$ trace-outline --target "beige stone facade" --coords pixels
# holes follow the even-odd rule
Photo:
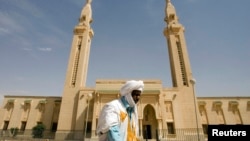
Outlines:
[[[157,138],[168,139],[189,138],[185,133],[197,133],[196,123],[193,127],[188,127],[190,122],[199,123],[200,140],[205,140],[207,127],[210,124],[218,125],[219,124],[232,125],[241,124],[245,125],[250,124],[250,97],[197,97],[198,108],[197,112],[198,122],[194,114],[187,122],[183,117],[189,111],[182,113],[177,110],[175,110],[177,106],[182,107],[182,102],[175,102],[181,96],[178,92],[178,90],[173,89],[161,88],[161,80],[144,80],[145,84],[145,90],[139,104],[138,105],[141,134],[142,138],[147,138],[156,140]],[[72,133],[70,137],[64,137],[56,140],[65,140],[69,139],[82,140],[85,136],[86,132],[86,138],[91,138],[92,140],[96,140],[95,129],[98,118],[99,112],[105,103],[119,97],[119,88],[126,80],[97,80],[97,84],[95,89],[91,89],[80,91],[77,95],[77,106],[75,110],[76,114],[75,121],[75,129],[71,131],[67,130],[58,130],[57,128],[62,97],[49,97],[27,96],[5,96],[0,113],[1,130],[0,138],[6,134],[4,131],[8,131],[10,128],[17,127],[20,129],[21,135],[31,136],[31,129],[39,123],[43,123],[46,127],[46,138],[55,139],[57,133],[61,137],[67,133]],[[196,140],[196,136],[191,136],[192,140]],[[196,107],[188,107],[187,108],[193,109]],[[149,132],[146,137],[145,132]],[[93,94],[91,98],[89,94]],[[86,122],[89,127],[86,127]]]
[[[198,141],[207,140],[206,132],[208,124],[250,124],[250,97],[196,97],[195,92],[195,81],[193,78],[186,45],[184,33],[184,27],[180,24],[174,7],[169,0],[166,0],[165,18],[166,26],[163,33],[166,38],[167,46],[169,53],[172,81],[173,87],[163,87],[161,80],[143,80],[145,84],[145,88],[138,106],[140,133],[141,138],[152,140],[187,140]],[[79,24],[75,27],[65,82],[63,93],[61,97],[23,96],[16,96],[6,95],[0,109],[0,138],[8,135],[8,130],[15,127],[19,128],[20,136],[31,136],[31,128],[42,122],[46,127],[44,138],[59,140],[82,140],[86,139],[97,140],[95,132],[100,112],[104,104],[114,99],[119,98],[119,89],[127,80],[96,80],[96,84],[94,88],[89,88],[85,86],[86,81],[91,43],[94,33],[91,27],[92,16],[91,1],[87,1],[81,13]]]

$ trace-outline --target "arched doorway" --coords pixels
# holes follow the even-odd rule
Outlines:
[[[155,112],[155,110],[152,105],[148,104],[149,105],[146,105],[143,111],[143,118],[142,122],[143,128],[143,138],[146,139],[156,139],[157,122]]]

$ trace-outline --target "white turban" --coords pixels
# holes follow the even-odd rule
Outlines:
[[[125,86],[124,84],[120,90],[120,92],[121,96],[125,96],[127,94],[131,94],[132,91],[135,90],[143,91],[144,85],[143,81],[139,80],[140,81],[133,80],[129,80],[131,81],[127,81],[125,84]]]
[[[133,99],[131,94],[133,90],[138,90],[142,92],[144,87],[144,85],[143,81],[139,80],[140,81],[133,80],[129,80],[131,81],[127,81],[121,88],[120,91],[121,96],[125,96],[125,98],[131,107],[134,107],[135,105],[135,103]]]

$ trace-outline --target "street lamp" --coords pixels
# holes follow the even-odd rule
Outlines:
[[[197,113],[197,108],[196,103],[197,105],[196,100],[195,91],[194,86],[196,82],[196,81],[193,77],[190,81],[191,85],[192,83],[193,95],[194,101],[195,113],[196,117],[195,115],[196,119],[197,131],[198,136],[196,137],[198,137],[198,141],[200,141],[199,132],[198,122]]]
[[[85,135],[84,139],[86,139],[87,129],[88,116],[89,110],[89,101],[90,101],[92,97],[92,93],[89,93],[87,96],[87,100],[86,98],[87,102],[87,112],[86,117],[85,121],[86,119],[85,126],[85,134],[84,137]]]

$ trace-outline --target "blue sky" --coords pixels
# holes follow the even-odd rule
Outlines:
[[[6,95],[26,95],[49,96],[61,96],[63,88],[73,34],[73,27],[78,24],[78,19],[85,1],[86,0],[0,0],[0,100]],[[250,81],[249,77],[250,67],[250,17],[249,0],[172,0],[172,4],[175,6],[180,23],[185,27],[185,34],[193,75],[196,80],[196,96],[203,97],[217,96],[221,97],[234,96],[250,96]],[[92,27],[94,31],[94,36],[92,41],[90,58],[88,71],[87,86],[94,87],[96,79],[160,79],[165,87],[172,87],[171,80],[166,40],[162,33],[166,25],[164,21],[165,11],[165,0],[93,0],[92,4],[93,16],[93,20]]]

